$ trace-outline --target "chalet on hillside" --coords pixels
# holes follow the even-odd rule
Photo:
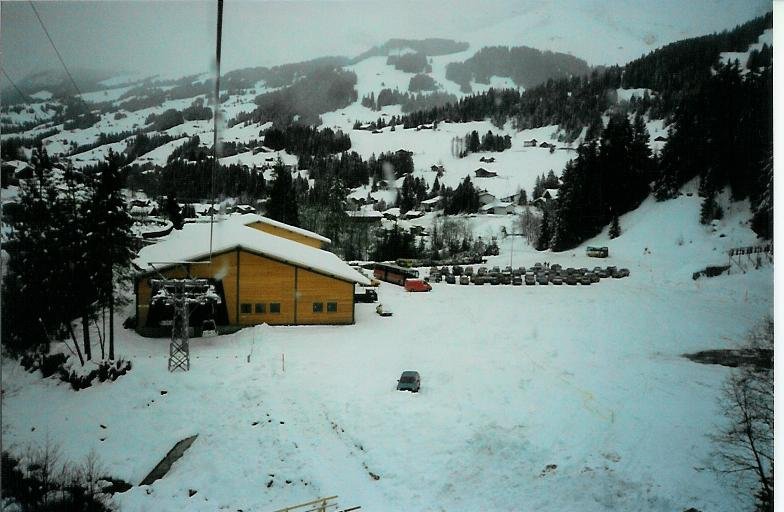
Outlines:
[[[538,143],[538,142],[535,138],[523,142],[523,147],[536,147]]]
[[[442,196],[437,196],[430,199],[427,199],[420,202],[419,209],[424,212],[431,212],[436,210],[440,208],[442,201]]]
[[[478,178],[483,178],[496,177],[498,173],[491,171],[489,171],[483,168],[479,168],[475,170],[475,176]]]
[[[398,207],[394,207],[388,209],[383,212],[382,213],[383,217],[388,220],[397,220],[400,216],[400,210]]]
[[[228,329],[264,323],[276,325],[329,324],[354,324],[354,284],[367,285],[371,282],[333,254],[313,246],[327,239],[313,233],[253,215],[241,215],[213,224],[212,257],[210,261],[210,222],[186,224],[182,230],[172,232],[165,240],[143,248],[133,263],[139,271],[135,279],[137,331],[146,336],[166,336],[171,324],[171,311],[151,300],[157,291],[155,279],[184,277],[205,278],[213,285],[219,300],[214,306],[196,306],[193,311],[191,324],[196,331],[204,320],[213,320],[219,328]],[[276,234],[267,232],[270,227]]]
[[[431,165],[431,171],[434,172],[442,174],[445,172],[443,165]]]
[[[410,210],[405,213],[399,217],[405,220],[410,220],[414,219],[419,218],[425,215],[425,211],[415,210]]]
[[[507,196],[499,198],[501,202],[507,202],[517,204],[520,198],[521,192],[517,192],[517,193]]]
[[[541,148],[553,148],[557,147],[553,144],[544,141],[538,145]]]
[[[480,160],[480,162],[489,163],[493,163],[495,162],[495,158],[493,157],[481,157]]]
[[[404,155],[412,156],[413,154],[413,152],[401,148],[396,151],[396,154],[399,156],[406,156]]]
[[[514,203],[497,201],[496,202],[484,205],[480,207],[479,212],[483,214],[490,214],[501,215],[510,214],[514,213]]]
[[[370,209],[361,209],[359,210],[346,212],[350,221],[359,224],[367,224],[380,223],[383,218],[383,214],[378,211]]]
[[[545,189],[541,196],[533,200],[532,203],[533,205],[541,207],[550,202],[558,198],[559,189],[554,188],[552,189]]]
[[[492,203],[496,201],[496,197],[492,194],[485,190],[483,190],[478,193],[478,197],[480,204],[484,205]]]

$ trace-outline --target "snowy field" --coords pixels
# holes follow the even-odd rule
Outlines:
[[[679,356],[685,352],[735,346],[750,327],[772,311],[772,268],[692,282],[690,272],[721,260],[724,248],[753,242],[753,235],[737,220],[749,213],[738,205],[713,232],[695,223],[700,199],[686,195],[665,203],[647,202],[620,220],[625,235],[609,242],[604,234],[589,242],[611,246],[608,260],[585,258],[583,248],[559,254],[535,252],[519,238],[500,239],[502,252],[487,265],[526,265],[545,260],[571,266],[615,265],[630,268],[632,276],[587,286],[465,286],[436,284],[430,294],[411,294],[394,285],[382,284],[378,292],[381,302],[395,313],[390,319],[376,316],[373,304],[357,304],[355,326],[251,327],[233,335],[192,341],[192,371],[170,375],[166,369],[168,341],[143,338],[121,329],[118,354],[133,361],[133,370],[116,382],[73,393],[67,385],[28,374],[8,359],[3,365],[3,436],[6,448],[16,451],[49,438],[57,440],[70,458],[78,459],[95,449],[109,472],[136,485],[179,439],[198,433],[198,439],[162,480],[115,496],[123,511],[228,510],[271,510],[336,493],[342,507],[361,505],[364,510],[662,510],[734,511],[746,506],[708,468],[712,446],[707,436],[721,420],[716,400],[728,368],[695,364]],[[416,370],[422,374],[422,391],[418,395],[394,391],[401,371]],[[498,217],[487,217],[486,224],[498,227]]]

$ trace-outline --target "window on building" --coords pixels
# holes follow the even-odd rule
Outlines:
[[[275,313],[279,314],[280,312],[280,303],[270,303],[270,307],[269,309],[270,313]]]
[[[252,308],[251,304],[247,303],[242,303],[240,307],[240,310],[242,314],[249,314],[252,312]]]
[[[335,302],[328,302],[327,305],[327,312],[328,312],[332,313],[337,312],[337,303]]]
[[[323,303],[319,302],[315,302],[317,303],[313,303],[313,311],[314,313],[318,313],[323,312]]]
[[[255,313],[258,314],[262,314],[266,313],[266,305],[263,303],[256,303],[255,306]]]

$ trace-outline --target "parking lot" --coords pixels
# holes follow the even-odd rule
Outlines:
[[[577,285],[588,286],[599,282],[603,279],[621,279],[630,275],[630,271],[625,268],[618,268],[614,266],[596,266],[591,269],[584,267],[580,268],[564,267],[558,264],[543,264],[538,262],[527,268],[522,266],[515,268],[508,266],[502,269],[498,266],[462,266],[458,265],[438,267],[431,267],[425,280],[431,283],[456,284],[463,285],[505,285],[518,286]]]

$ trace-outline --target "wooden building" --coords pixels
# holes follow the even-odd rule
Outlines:
[[[491,171],[489,171],[483,168],[479,168],[475,170],[475,175],[477,178],[496,177],[498,173]]]
[[[352,324],[354,320],[354,283],[369,285],[370,281],[333,254],[318,247],[327,238],[255,215],[231,216],[214,224],[212,260],[210,260],[209,242],[210,226],[209,222],[187,224],[182,230],[174,232],[165,240],[142,249],[134,263],[139,270],[135,282],[137,331],[144,335],[163,336],[168,334],[167,320],[171,318],[170,313],[150,301],[155,293],[153,280],[162,277],[170,278],[181,277],[208,278],[221,300],[211,311],[202,311],[193,317],[192,325],[197,331],[202,319],[214,320],[220,329],[228,329],[263,323],[274,325],[333,324]]]

